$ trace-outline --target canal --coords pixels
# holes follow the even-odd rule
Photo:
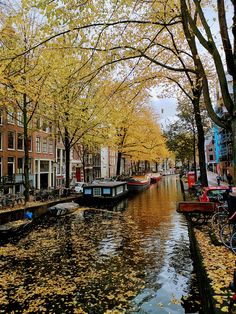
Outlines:
[[[114,313],[153,313],[157,314],[168,313],[201,313],[189,245],[188,230],[184,217],[176,212],[176,202],[182,199],[178,177],[174,176],[165,176],[158,184],[151,185],[150,189],[133,196],[123,201],[114,210],[100,209],[82,209],[70,215],[58,218],[46,216],[39,219],[32,230],[19,238],[15,238],[0,247],[0,313],[86,313],[91,314]]]

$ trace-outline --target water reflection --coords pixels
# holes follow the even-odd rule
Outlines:
[[[151,186],[151,188],[123,203],[113,211],[105,208],[80,210],[71,215],[58,218],[44,216],[33,230],[20,239],[14,239],[9,243],[0,248],[1,257],[0,262],[1,271],[0,290],[0,313],[20,312],[29,313],[65,313],[158,313],[186,313],[180,301],[183,295],[187,294],[189,290],[189,281],[192,270],[192,264],[189,249],[187,228],[182,216],[175,212],[176,202],[182,198],[175,176],[165,178],[159,183]]]

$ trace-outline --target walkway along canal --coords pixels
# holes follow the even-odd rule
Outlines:
[[[119,204],[113,211],[104,209],[81,209],[70,215],[59,217],[44,216],[39,219],[33,228],[19,238],[15,238],[0,247],[0,313],[87,313],[91,314],[114,313],[153,313],[157,314],[168,313],[200,313],[198,299],[198,293],[194,286],[194,278],[192,262],[189,246],[188,228],[184,217],[176,212],[176,202],[182,199],[179,182],[174,175],[163,178],[158,184],[151,185],[150,189],[133,196]]]

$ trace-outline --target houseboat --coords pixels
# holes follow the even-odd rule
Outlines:
[[[115,202],[126,196],[128,192],[127,183],[128,182],[116,181],[111,181],[105,182],[101,181],[103,182],[98,182],[90,184],[89,184],[83,188],[83,197],[79,199],[79,203],[83,202],[84,203],[88,204],[88,203],[92,204],[103,203],[110,203]]]

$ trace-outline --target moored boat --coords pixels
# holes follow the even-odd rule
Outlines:
[[[88,203],[93,204],[110,202],[114,202],[119,200],[127,195],[128,191],[127,184],[127,182],[119,181],[109,181],[105,182],[101,181],[103,182],[98,182],[90,184],[89,184],[83,188],[83,197],[78,201],[88,204]]]
[[[161,180],[161,175],[158,173],[151,173],[150,176],[150,183],[156,183]]]
[[[77,203],[71,202],[67,202],[69,203],[60,203],[52,206],[48,208],[49,213],[54,216],[60,216],[72,213],[79,208],[79,205]]]
[[[135,192],[142,191],[148,188],[149,188],[150,184],[150,177],[146,178],[136,178],[132,177],[127,181],[128,191]]]
[[[21,219],[19,220],[13,221],[0,225],[0,233],[1,237],[6,237],[15,235],[19,234],[24,231],[29,227],[32,222],[32,220],[26,219]]]

